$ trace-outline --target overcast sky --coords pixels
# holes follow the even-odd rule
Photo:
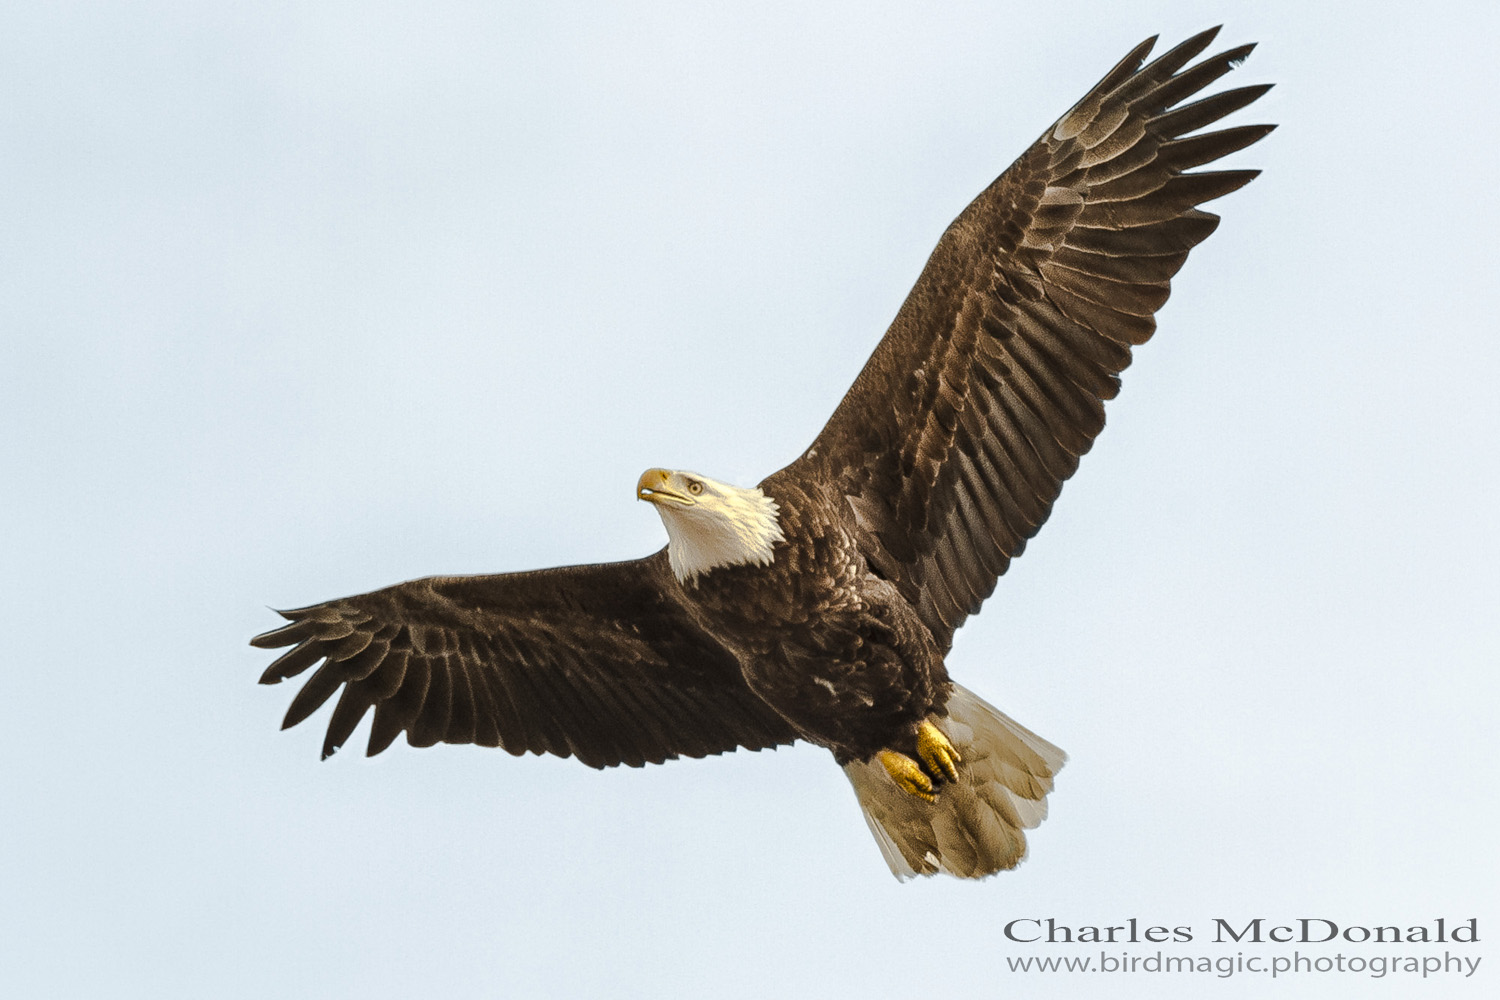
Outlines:
[[[1497,13],[1494,4],[1353,5],[1041,4],[438,3],[9,4],[0,14],[0,599],[6,642],[0,715],[0,992],[16,997],[629,997],[1478,996],[1500,968],[1471,977],[1015,974],[1008,959],[1093,953],[1006,941],[1007,921],[1191,926],[1196,940],[1166,954],[1218,957],[1257,949],[1211,944],[1213,919],[1416,925],[1479,919],[1482,943],[1447,950],[1500,964],[1496,709],[1500,632],[1495,294]],[[270,657],[245,642],[278,621],[272,612],[436,573],[494,572],[645,555],[666,540],[657,515],[631,493],[645,467],[684,467],[749,485],[807,446],[878,340],[948,221],[1138,40],[1159,31],[1169,44],[1222,19],[1221,46],[1263,43],[1231,82],[1279,85],[1234,123],[1279,121],[1280,131],[1231,160],[1265,175],[1213,207],[1225,223],[1191,258],[1091,452],[1044,530],[957,639],[951,673],[1071,754],[1024,866],[983,883],[892,880],[830,756],[807,746],[629,771],[447,745],[361,758],[364,728],[328,763],[317,760],[327,713],[279,734],[292,687],[254,684]],[[1445,946],[1343,947],[1344,954],[1442,954]]]

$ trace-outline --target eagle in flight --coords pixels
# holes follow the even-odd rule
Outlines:
[[[1065,753],[951,680],[944,661],[954,635],[1045,521],[1055,499],[1104,424],[1103,402],[1115,396],[1133,347],[1149,339],[1175,273],[1220,219],[1196,207],[1249,183],[1258,170],[1193,170],[1262,139],[1274,126],[1254,125],[1199,131],[1262,96],[1269,84],[1197,95],[1245,59],[1253,45],[1238,46],[1190,65],[1216,38],[1213,28],[1146,62],[1155,38],[1139,44],[969,205],[946,230],[895,320],[813,444],[791,464],[748,489],[683,470],[649,469],[636,484],[637,497],[656,506],[670,539],[665,549],[639,560],[486,576],[434,577],[281,613],[291,623],[251,640],[259,648],[291,647],[260,678],[270,685],[318,666],[292,701],[283,727],[301,723],[337,692],[322,755],[337,751],[373,707],[367,753],[378,754],[404,732],[409,744],[468,743],[577,758],[591,767],[630,766],[808,741],[829,749],[849,778],[884,858],[898,879],[941,872],[972,879],[1014,867],[1026,853],[1024,830],[1038,825]]]

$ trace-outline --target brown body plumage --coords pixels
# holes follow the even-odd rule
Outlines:
[[[737,656],[750,689],[791,723],[801,737],[831,749],[840,764],[867,758],[885,747],[911,752],[916,724],[944,708],[950,688],[942,654],[931,634],[893,584],[873,573],[835,496],[828,496],[782,471],[761,484],[761,489],[778,503],[784,540],[771,564],[729,566],[710,572],[683,588],[683,601],[696,621]]]
[[[1261,139],[1271,126],[1246,126],[1187,136],[1258,98],[1268,87],[1252,85],[1184,104],[1244,59],[1248,45],[1190,64],[1211,42],[1217,30],[1202,33],[1143,66],[1154,39],[1137,47],[949,226],[887,334],[811,448],[755,491],[653,469],[638,493],[659,506],[673,543],[641,561],[484,577],[427,579],[283,614],[293,623],[253,640],[260,647],[294,646],[261,679],[271,684],[323,662],[293,701],[285,725],[299,723],[342,688],[328,728],[324,756],[339,748],[373,706],[369,753],[380,752],[404,730],[410,743],[466,742],[575,757],[593,766],[630,765],[808,740],[831,749],[849,775],[887,860],[899,877],[941,871],[976,877],[1015,865],[1026,849],[1022,829],[1039,823],[1062,753],[951,681],[944,663],[955,629],[974,613],[1047,516],[1054,500],[1103,425],[1103,402],[1115,395],[1133,347],[1149,338],[1172,277],[1219,219],[1195,207],[1248,183],[1252,170],[1190,171]]]

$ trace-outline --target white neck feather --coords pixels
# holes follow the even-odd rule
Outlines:
[[[668,553],[671,567],[680,583],[696,582],[697,577],[717,568],[750,563],[768,565],[774,560],[773,545],[785,539],[779,524],[779,506],[758,488],[745,489],[714,483],[713,497],[688,508],[659,508],[669,539]]]

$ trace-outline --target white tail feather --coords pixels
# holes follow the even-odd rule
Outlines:
[[[902,791],[876,759],[845,765],[844,770],[854,788],[868,824],[892,872],[901,880],[943,872],[961,878],[981,878],[1016,866],[1026,855],[1025,829],[1037,827],[1047,814],[1046,796],[1053,786],[1053,777],[1067,758],[1063,752],[963,687],[954,684],[946,718],[932,720],[960,753],[959,780],[942,785],[936,803],[928,803]]]

